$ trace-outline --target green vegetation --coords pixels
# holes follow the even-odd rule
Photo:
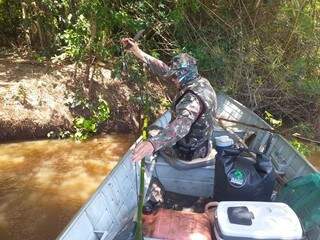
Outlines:
[[[292,134],[288,137],[293,139],[290,142],[293,147],[300,153],[305,157],[309,157],[310,156],[312,151],[312,148],[309,143],[309,145],[305,144],[302,142],[294,138],[291,138],[298,133]],[[264,117],[271,126],[277,129],[281,127],[282,125],[282,119],[275,119],[273,115],[267,111],[265,111],[265,115]],[[292,129],[289,129],[289,133],[296,129],[297,130],[298,130],[304,134],[304,136],[313,136],[312,128],[311,128],[304,124],[294,126]]]
[[[276,128],[281,127],[282,125],[282,119],[275,119],[271,113],[267,111],[265,111],[265,118],[270,124],[272,126]]]
[[[91,102],[87,101],[82,101],[79,105],[89,113],[87,117],[83,116],[79,116],[75,117],[74,122],[75,133],[70,135],[76,140],[79,141],[87,140],[86,139],[97,132],[99,126],[103,123],[110,118],[110,109],[107,102],[100,98],[96,104],[92,104]]]
[[[73,61],[86,63],[89,70],[98,61],[108,63],[115,70],[114,74],[131,83],[136,90],[135,95],[131,100],[139,103],[140,108],[152,113],[157,105],[165,102],[166,95],[155,98],[153,92],[144,87],[146,81],[151,79],[137,62],[132,64],[133,59],[123,53],[118,40],[128,35],[132,37],[141,30],[145,30],[140,40],[142,47],[154,56],[167,60],[177,52],[189,52],[198,59],[201,74],[208,78],[215,88],[226,93],[239,100],[262,116],[267,112],[272,114],[272,119],[282,119],[283,125],[292,127],[306,124],[312,128],[311,134],[320,138],[320,30],[319,21],[320,3],[314,0],[254,1],[232,0],[225,1],[187,0],[172,1],[166,0],[109,1],[99,0],[86,1],[74,0],[18,0],[0,0],[0,45],[13,45],[24,52],[37,51],[37,61],[41,62],[46,58],[53,58],[57,61]],[[95,132],[95,124],[80,118],[74,123],[82,129],[84,125]],[[87,77],[85,83],[91,79]]]
[[[307,145],[295,139],[294,139],[291,141],[290,142],[295,149],[303,155],[303,156],[308,157],[311,155],[311,148]]]
[[[71,137],[77,141],[83,141],[88,139],[89,137],[94,135],[98,130],[100,126],[110,118],[111,112],[108,104],[106,101],[99,97],[98,101],[93,103],[87,99],[79,97],[71,100],[73,101],[67,104],[71,107],[70,108],[74,109],[78,107],[82,109],[83,115],[79,115],[75,116],[73,122],[74,132],[72,133],[69,131],[58,131],[60,132],[50,131],[47,135],[48,138],[57,138],[62,139],[66,138]]]
[[[27,102],[27,94],[25,88],[21,85],[19,85],[18,92],[16,96],[15,95],[15,100],[19,101],[22,104],[26,104]]]

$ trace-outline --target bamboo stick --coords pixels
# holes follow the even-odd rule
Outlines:
[[[135,235],[135,240],[141,240],[143,239],[142,224],[142,213],[144,197],[144,188],[145,182],[144,176],[145,170],[145,159],[142,159],[141,161],[140,176],[140,181],[139,198],[137,216],[137,223]],[[148,122],[148,118],[145,117],[144,119],[143,126],[143,130],[142,137],[143,141],[146,141],[148,136],[147,135]]]

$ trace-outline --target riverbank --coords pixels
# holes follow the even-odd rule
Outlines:
[[[59,132],[74,131],[73,125],[74,117],[86,115],[86,111],[76,104],[82,103],[86,104],[86,97],[85,95],[87,88],[82,86],[86,70],[85,65],[67,64],[56,64],[47,61],[39,62],[32,59],[20,56],[14,53],[0,54],[0,141],[4,142],[12,140],[33,139],[47,138],[48,133],[52,132],[59,136]],[[137,86],[122,79],[113,78],[110,70],[103,66],[96,66],[93,74],[91,69],[89,73],[91,80],[90,87],[91,95],[88,102],[94,102],[98,97],[102,97],[106,101],[110,107],[111,115],[109,119],[98,128],[99,133],[132,133],[139,130],[140,108],[136,101],[132,100],[137,96]],[[156,98],[161,98],[164,91],[163,87],[149,82],[145,88],[153,89]]]
[[[66,66],[58,70],[54,69],[48,64],[39,64],[26,59],[20,58],[16,55],[9,55],[0,57],[0,140],[3,141],[23,139],[32,139],[45,137],[48,132],[52,130],[70,129],[72,124],[72,116],[68,108],[65,104],[65,95],[67,88],[68,77],[72,71],[71,66]]]
[[[59,133],[74,132],[74,118],[87,114],[78,103],[85,105],[95,101],[100,97],[108,103],[111,113],[110,118],[99,126],[97,134],[120,133],[138,133],[140,116],[142,112],[141,97],[149,97],[144,101],[148,102],[150,122],[168,108],[168,92],[174,93],[173,88],[157,80],[152,79],[147,73],[142,74],[146,77],[143,87],[145,91],[142,96],[141,87],[127,76],[116,78],[105,64],[99,63],[88,69],[91,80],[89,88],[91,92],[88,96],[88,89],[83,82],[86,77],[86,64],[59,64],[48,61],[41,61],[12,52],[1,52],[0,57],[0,142],[6,142],[14,140],[39,139],[48,138],[48,133],[52,133],[53,137],[58,137]]]

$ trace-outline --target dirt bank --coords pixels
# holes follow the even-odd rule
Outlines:
[[[0,141],[4,141],[22,139],[32,139],[45,138],[50,131],[62,131],[67,130],[72,131],[73,121],[76,112],[70,110],[66,103],[70,102],[70,98],[75,95],[79,81],[82,77],[83,71],[78,69],[77,78],[74,78],[75,68],[75,64],[65,65],[55,65],[51,63],[39,63],[10,54],[12,55],[0,56]],[[103,126],[102,132],[131,132],[137,129],[137,122],[139,118],[139,109],[136,103],[132,99],[135,95],[136,89],[120,79],[111,79],[111,70],[101,67],[97,67],[92,82],[92,93],[94,98],[99,95],[103,97],[108,103],[112,112],[111,117]],[[147,87],[154,90],[155,94],[161,97],[162,87],[149,82]]]
[[[13,56],[0,57],[0,140],[6,140],[44,137],[50,130],[67,129],[71,129],[72,116],[68,108],[64,103],[65,99],[64,95],[67,91],[66,87],[66,83],[69,77],[70,67],[61,68],[60,70],[54,70],[50,65],[42,64],[36,64],[30,61]]]

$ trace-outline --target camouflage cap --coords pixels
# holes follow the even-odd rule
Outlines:
[[[165,76],[166,77],[171,77],[175,76],[182,85],[187,82],[194,79],[199,76],[197,66],[197,62],[195,58],[186,53],[183,53],[176,56],[171,60],[171,64],[170,69]]]

